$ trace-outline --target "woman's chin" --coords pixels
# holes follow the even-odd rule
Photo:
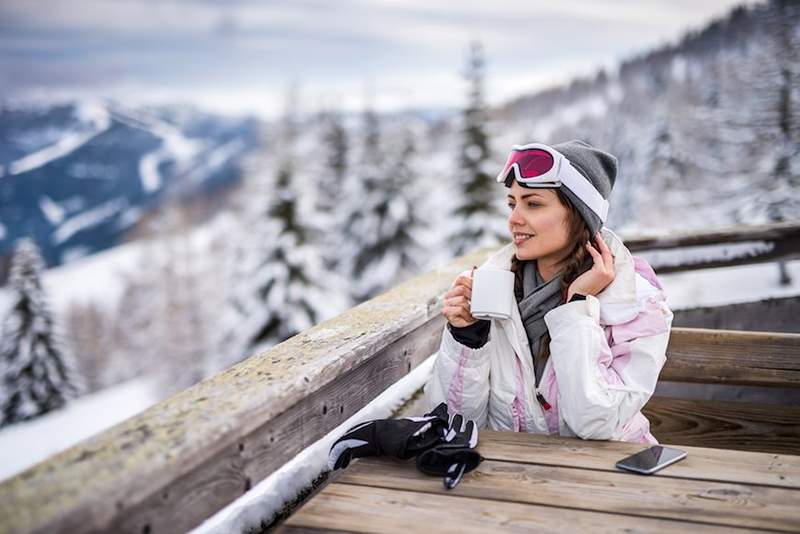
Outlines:
[[[527,250],[524,244],[518,245],[514,242],[514,246],[516,253],[516,257],[520,260],[527,260],[535,258],[535,254]]]

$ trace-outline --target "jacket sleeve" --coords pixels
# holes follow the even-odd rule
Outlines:
[[[584,439],[618,439],[624,433],[624,427],[642,408],[653,394],[661,370],[666,360],[666,350],[674,313],[667,307],[663,293],[659,292],[641,300],[639,313],[629,322],[611,327],[614,349],[610,348],[605,332],[599,321],[599,300],[590,294],[586,300],[572,302],[556,307],[544,316],[551,336],[550,350],[560,394],[558,401],[563,418],[575,434]]]
[[[429,412],[441,402],[446,402],[450,416],[456,413],[462,414],[464,418],[474,420],[478,428],[484,428],[487,422],[488,410],[490,358],[493,345],[490,332],[488,342],[479,348],[473,349],[456,341],[445,324],[439,350],[435,356],[432,372],[424,388],[426,403]]]

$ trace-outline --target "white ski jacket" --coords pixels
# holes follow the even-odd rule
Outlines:
[[[472,349],[455,341],[446,324],[431,374],[424,388],[428,411],[445,400],[451,413],[461,413],[467,419],[475,420],[478,428],[575,436],[586,439],[606,439],[647,443],[658,443],[649,430],[649,421],[640,411],[653,394],[660,371],[664,365],[673,314],[667,305],[663,289],[651,267],[644,259],[633,256],[614,231],[604,228],[600,231],[614,258],[615,280],[596,296],[558,306],[544,316],[551,337],[550,354],[538,387],[534,387],[535,379],[531,352],[518,307],[513,306],[511,319],[491,319],[489,339],[481,348]],[[478,267],[510,269],[514,246],[511,242]]]

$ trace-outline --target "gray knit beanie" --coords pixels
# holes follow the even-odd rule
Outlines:
[[[618,161],[616,157],[609,153],[598,149],[581,140],[572,140],[557,144],[551,146],[566,157],[575,169],[588,179],[599,192],[604,199],[608,199],[611,192],[617,175]],[[598,215],[593,211],[565,185],[562,189],[565,194],[577,209],[586,223],[592,236],[602,227],[602,223]]]

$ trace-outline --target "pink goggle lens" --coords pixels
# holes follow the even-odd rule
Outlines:
[[[534,178],[543,175],[552,169],[554,165],[554,160],[551,154],[543,150],[537,149],[531,149],[522,151],[512,151],[505,168],[507,173],[513,163],[518,163],[519,170],[522,178]]]

